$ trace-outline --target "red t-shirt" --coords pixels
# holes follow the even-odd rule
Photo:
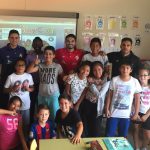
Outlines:
[[[71,71],[76,69],[79,65],[81,61],[84,54],[84,52],[83,51],[79,49],[75,49],[74,51],[69,51],[68,49],[64,48],[56,50],[56,54],[55,52],[57,62],[61,65],[64,71],[64,73],[69,74],[70,72]]]

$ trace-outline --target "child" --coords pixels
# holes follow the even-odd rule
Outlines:
[[[135,112],[132,118],[134,120],[136,120],[138,116],[140,101],[140,97],[139,93],[141,92],[141,87],[137,79],[133,78],[130,74],[132,72],[132,68],[130,63],[126,61],[125,61],[121,63],[120,68],[120,75],[113,78],[110,85],[110,91],[109,91],[106,103],[106,115],[108,118],[107,123],[106,136],[110,137],[114,137],[117,129],[118,127],[118,136],[125,137],[127,136],[129,126],[130,122],[130,118],[131,108],[133,100],[134,97],[136,99],[134,100],[135,106]]]
[[[98,38],[96,37],[92,39],[90,43],[91,53],[87,54],[84,55],[82,59],[82,61],[91,61],[89,62],[100,61],[102,63],[103,67],[106,67],[108,64],[108,60],[107,55],[102,55],[104,56],[100,55],[101,47],[101,40]]]
[[[135,146],[136,150],[139,150],[140,148],[140,142],[141,140],[142,144],[143,149],[141,150],[146,150],[146,148],[150,140],[150,84],[149,86],[148,81],[150,78],[149,69],[145,68],[147,67],[142,67],[141,69],[140,67],[139,74],[139,80],[141,84],[142,88],[142,91],[140,95],[140,107],[139,116],[141,117],[140,119],[142,122],[143,135],[143,139],[140,140],[139,138],[140,130],[140,124],[139,124],[135,122],[134,125],[134,132],[133,134]]]
[[[32,92],[34,90],[33,85],[33,80],[31,75],[27,73],[25,73],[26,63],[25,65],[25,60],[22,58],[20,58],[16,61],[15,66],[15,72],[13,74],[9,75],[5,84],[4,88],[4,92],[9,93],[10,95],[10,97],[15,96],[19,96],[21,98],[22,102],[21,112],[23,121],[23,126],[25,136],[27,132],[29,127],[30,119],[30,99],[29,92]]]
[[[53,62],[53,60],[55,57],[55,51],[54,47],[50,46],[46,46],[44,50],[44,59],[45,59],[43,63],[39,63],[39,60],[37,56],[36,60],[29,66],[27,71],[30,73],[36,72],[39,70],[40,81],[38,99],[38,104],[44,104],[48,106],[50,110],[52,120],[53,119],[55,118],[56,111],[58,110],[59,106],[58,102],[58,98],[60,94],[59,93],[59,87],[57,81],[59,75],[63,76],[63,71],[61,66],[58,64]]]
[[[72,104],[70,98],[66,95],[60,95],[58,100],[59,100],[60,109],[57,112],[56,116],[55,121],[57,125],[57,128],[58,138],[68,138],[72,141],[71,142],[75,144],[80,143],[81,136],[83,131],[83,125],[80,117],[78,113],[78,112],[71,108]]]
[[[48,120],[50,115],[50,113],[49,109],[46,105],[40,104],[38,107],[37,118],[39,119],[34,123],[32,125],[30,131],[29,138],[33,140],[34,139],[36,139],[37,143],[39,143],[39,139],[48,139],[55,138],[56,136],[54,129],[54,125],[52,121]]]
[[[8,110],[0,109],[0,143],[0,150],[8,150],[13,149],[17,150],[21,149],[21,144],[24,150],[28,150],[23,134],[22,130],[21,117],[18,113],[17,113],[20,108],[22,104],[22,103],[21,99],[17,96],[14,96],[10,98],[8,105]]]
[[[100,135],[101,128],[101,124],[103,113],[104,104],[105,96],[108,90],[109,86],[109,82],[103,82],[102,78],[103,70],[103,66],[101,62],[95,61],[92,65],[92,78],[91,76],[88,80],[90,84],[87,92],[85,97],[84,104],[84,127],[86,127],[86,129],[85,134],[87,131],[87,136],[90,137],[99,137]]]
[[[78,71],[79,72],[69,75],[67,84],[66,85],[65,92],[70,96],[74,106],[74,109],[78,111],[80,105],[82,101],[86,90],[87,84],[87,76],[89,75],[90,71],[90,67],[89,62],[84,62],[79,66]]]

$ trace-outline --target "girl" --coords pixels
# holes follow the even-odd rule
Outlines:
[[[9,93],[10,97],[15,96],[19,96],[21,98],[22,102],[21,111],[20,111],[22,115],[23,123],[23,128],[25,136],[27,136],[27,132],[29,131],[30,117],[30,97],[29,93],[33,91],[34,90],[33,85],[33,80],[31,75],[27,73],[25,73],[26,63],[25,65],[25,60],[21,58],[20,58],[16,61],[15,66],[15,72],[13,74],[9,75],[6,81],[4,88],[4,92]]]
[[[11,150],[9,149],[16,150],[16,149],[18,150],[22,148],[19,145],[23,144],[22,145],[24,150],[26,150],[28,149],[23,135],[21,121],[21,116],[17,113],[21,106],[22,106],[22,102],[20,98],[18,96],[14,96],[10,98],[8,105],[8,110],[0,109],[0,143],[0,150]],[[20,142],[21,140],[21,144]]]
[[[87,83],[87,76],[89,75],[90,71],[90,67],[89,62],[83,62],[79,67],[78,72],[73,74],[69,75],[67,84],[66,85],[65,92],[70,96],[73,103],[74,109],[78,111],[80,105],[82,101],[86,91]]]
[[[28,67],[27,71],[30,73],[31,73],[39,71],[40,81],[38,99],[38,104],[43,104],[48,106],[50,110],[51,118],[52,119],[56,118],[55,117],[56,111],[57,111],[59,107],[58,100],[59,94],[60,96],[59,87],[57,81],[59,75],[63,76],[63,71],[62,67],[58,64],[53,62],[53,60],[55,57],[55,51],[54,47],[50,46],[46,46],[44,50],[44,62],[42,63],[38,63],[40,62],[37,56],[36,60]]]
[[[143,146],[142,150],[146,150],[147,147],[149,142],[150,142],[150,84],[149,86],[148,82],[150,78],[149,69],[148,69],[145,67],[141,68],[140,67],[139,74],[139,80],[141,84],[142,88],[142,91],[140,95],[140,109],[139,113],[140,119],[142,122],[142,127],[143,139],[141,139],[140,141],[139,137],[140,124],[136,123],[134,123],[134,132],[133,136],[134,138],[134,142],[136,150],[139,150],[140,148],[140,144],[139,144],[141,140],[142,144],[142,148]]]
[[[109,82],[103,82],[102,78],[103,70],[103,66],[99,61],[98,63],[97,61],[92,64],[92,77],[91,77],[88,79],[89,83],[90,84],[87,92],[85,101],[84,102],[84,125],[86,130],[85,132],[86,136],[91,137],[96,137],[100,136],[100,129],[102,119],[104,103],[106,93],[108,90],[109,86]]]

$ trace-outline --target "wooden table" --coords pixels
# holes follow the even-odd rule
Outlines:
[[[97,140],[101,145],[103,149],[103,150],[107,150],[106,146],[105,145],[102,140],[102,138],[82,138],[80,144],[75,144],[69,143],[71,142],[67,139],[49,139],[45,140],[47,139],[41,140],[39,142],[39,150],[87,150],[89,148],[90,144],[86,144],[86,142],[91,142],[89,141]]]

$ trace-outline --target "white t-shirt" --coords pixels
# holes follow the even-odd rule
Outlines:
[[[39,70],[40,80],[39,91],[39,95],[44,96],[48,96],[52,95],[57,92],[59,92],[59,88],[57,80],[58,79],[58,75],[62,74],[63,73],[63,69],[62,69],[61,65],[53,62],[51,65],[45,65],[45,63],[43,63],[39,64]]]
[[[142,92],[140,94],[140,112],[144,114],[146,114],[146,113],[150,108],[150,87],[142,87]]]
[[[129,118],[130,116],[131,108],[134,96],[134,94],[139,93],[140,93],[142,89],[141,88],[139,81],[131,76],[130,80],[126,82],[120,79],[120,76],[118,76],[113,78],[110,84],[110,88],[113,92],[113,95],[111,103],[111,117],[122,118]]]
[[[97,55],[99,56],[92,56],[90,52],[89,54],[85,54],[82,59],[82,61],[90,61],[91,62],[100,61],[103,65],[104,66],[108,65],[109,61],[108,63],[108,57],[106,56]]]
[[[10,74],[12,75],[9,75],[4,86],[5,88],[9,88],[15,86],[15,85],[19,85],[18,91],[17,89],[15,92],[11,92],[10,95],[10,97],[14,96],[18,96],[20,97],[22,101],[22,105],[21,110],[26,110],[30,108],[30,98],[29,91],[25,91],[24,86],[33,86],[34,83],[33,82],[32,76],[30,74],[26,73],[22,74],[23,75],[18,75],[14,73]]]
[[[85,88],[86,86],[87,88],[87,78],[83,79],[84,80],[79,79],[78,75],[76,74],[71,74],[73,75],[69,75],[69,79],[68,84],[70,84],[71,88],[71,98],[73,103],[75,104],[78,100],[80,97],[82,93]]]

